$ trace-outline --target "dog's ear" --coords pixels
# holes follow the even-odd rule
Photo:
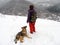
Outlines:
[[[24,28],[27,28],[27,26],[24,26]]]
[[[25,26],[20,28],[24,29],[22,28],[27,28],[27,26]]]

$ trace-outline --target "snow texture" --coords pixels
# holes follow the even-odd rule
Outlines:
[[[27,19],[27,17],[21,16],[16,16],[6,15],[0,14],[0,45],[60,45],[60,22],[58,22],[50,20],[44,19],[40,19],[38,18],[36,22],[36,26],[35,24],[36,28],[36,33],[30,34],[29,31],[29,27],[26,21]],[[19,40],[17,44],[14,43],[15,34],[16,35],[20,30],[21,32],[21,27],[24,26],[27,25],[27,31],[29,36],[33,38],[31,39],[29,39],[25,37],[24,39],[24,43],[20,43]]]

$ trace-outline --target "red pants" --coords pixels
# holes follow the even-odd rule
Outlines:
[[[30,34],[31,33],[35,32],[35,22],[33,23],[29,23],[30,30]]]

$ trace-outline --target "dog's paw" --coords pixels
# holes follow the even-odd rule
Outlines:
[[[19,41],[22,43],[23,43],[23,41]]]
[[[31,39],[33,38],[31,37],[27,37]]]
[[[17,44],[17,42],[14,43]]]

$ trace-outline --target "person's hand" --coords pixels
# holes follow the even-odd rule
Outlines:
[[[28,22],[27,21],[27,23],[28,23]]]
[[[27,22],[28,24],[28,21]]]

